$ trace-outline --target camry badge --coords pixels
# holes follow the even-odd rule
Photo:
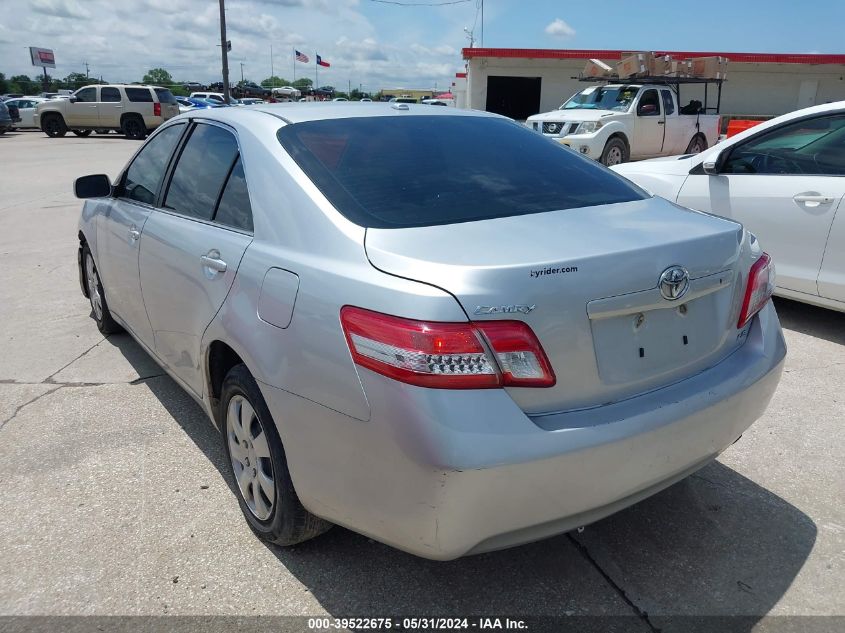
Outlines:
[[[521,313],[524,314],[528,314],[535,309],[536,305],[532,304],[533,305],[515,305],[493,306],[476,306],[474,313],[476,315],[505,314]]]
[[[689,274],[687,270],[681,266],[674,265],[668,268],[660,275],[659,282],[659,288],[662,296],[666,299],[672,301],[678,300],[685,295],[689,288]]]

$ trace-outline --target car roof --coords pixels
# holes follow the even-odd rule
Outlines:
[[[257,112],[273,116],[291,124],[310,121],[330,119],[387,116],[469,116],[495,118],[506,118],[496,114],[474,110],[454,109],[434,109],[426,105],[419,104],[371,103],[363,105],[358,102],[302,102],[267,104],[260,104],[246,111],[238,108],[224,108],[214,111],[206,111],[197,115],[235,124],[247,122],[247,118]]]

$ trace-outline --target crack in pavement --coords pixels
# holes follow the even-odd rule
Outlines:
[[[598,572],[611,587],[620,597],[634,612],[637,617],[654,633],[660,633],[661,630],[652,624],[650,620],[647,612],[638,607],[626,593],[598,563],[589,552],[586,546],[580,543],[570,532],[567,537],[581,554]]]
[[[44,397],[53,393],[63,388],[63,385],[56,385],[55,388],[49,390],[41,394],[18,406],[10,417],[0,422],[0,430],[2,430],[8,422],[15,418],[20,412],[24,408]]]
[[[103,337],[90,347],[69,362],[67,363],[41,382],[45,384],[61,384],[55,382],[53,378],[71,365],[82,358],[107,339],[107,337]]]

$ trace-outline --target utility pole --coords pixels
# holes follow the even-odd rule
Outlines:
[[[87,61],[83,63],[85,64],[86,70],[86,79],[90,78],[89,77],[89,65]]]
[[[241,80],[242,84],[244,80],[244,75],[243,71],[244,63],[242,62],[240,62],[241,74]]]
[[[482,49],[484,45],[483,41],[484,35],[484,0],[481,0],[481,33],[480,42]]]
[[[223,87],[224,101],[228,104],[230,100],[228,62],[228,44],[226,34],[225,11],[224,0],[219,0],[220,17],[221,39],[222,68],[223,78]]]

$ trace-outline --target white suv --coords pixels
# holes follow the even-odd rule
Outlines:
[[[81,88],[65,99],[50,100],[39,104],[35,114],[35,125],[51,137],[62,137],[70,130],[78,136],[88,136],[94,130],[117,130],[134,139],[143,139],[151,131],[167,120],[179,114],[178,104],[170,91],[165,88],[141,85],[105,85],[101,86],[88,86]]]

